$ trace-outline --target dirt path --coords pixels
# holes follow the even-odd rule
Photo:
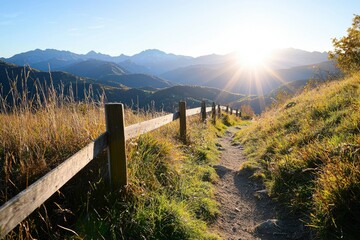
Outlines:
[[[249,174],[239,171],[239,167],[246,159],[242,152],[242,146],[233,143],[233,134],[237,131],[236,127],[230,127],[227,131],[224,137],[220,138],[218,147],[221,152],[221,163],[215,167],[220,179],[216,186],[216,197],[220,205],[221,214],[212,227],[215,232],[219,233],[222,238],[230,240],[234,239],[238,240],[259,239],[267,240],[296,239],[308,239],[305,235],[302,226],[299,222],[292,219],[282,220],[278,220],[276,214],[276,206],[269,198],[261,185],[249,179]]]

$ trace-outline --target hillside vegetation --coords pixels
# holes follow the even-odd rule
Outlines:
[[[236,136],[245,146],[245,150],[251,160],[241,167],[254,171],[253,176],[264,181],[270,195],[289,208],[292,212],[303,213],[303,219],[315,232],[322,239],[358,239],[360,231],[360,98],[360,72],[350,77],[321,85],[287,101],[284,105],[271,110],[265,113],[250,126],[241,130]]]
[[[129,185],[126,193],[113,192],[109,189],[106,153],[93,161],[47,201],[8,235],[5,239],[62,239],[66,238],[87,239],[218,239],[217,235],[212,234],[207,228],[207,224],[215,219],[219,212],[217,203],[213,198],[213,184],[217,179],[217,175],[212,165],[216,163],[218,154],[215,146],[216,136],[222,134],[227,125],[235,123],[235,117],[226,115],[223,121],[218,121],[215,126],[208,122],[200,122],[200,116],[195,116],[189,120],[188,142],[184,144],[179,141],[178,131],[179,127],[178,122],[174,122],[153,132],[127,142]],[[25,91],[11,89],[19,93],[15,107],[3,109],[0,115],[0,205],[7,201],[105,131],[105,122],[103,103],[87,99],[81,103],[60,95],[50,86],[46,91],[47,98],[38,102],[31,101],[22,95]],[[127,125],[145,120],[157,114],[140,111],[136,116],[131,110],[126,110],[125,120]],[[6,105],[4,98],[0,98],[0,105]]]
[[[219,213],[218,204],[214,199],[214,183],[218,177],[212,165],[217,162],[218,153],[215,146],[216,132],[226,127],[220,123],[215,127],[210,123],[201,123],[197,116],[190,122],[189,143],[185,145],[178,141],[178,122],[167,125],[152,133],[144,135],[128,143],[129,181],[130,181],[126,196],[122,197],[116,193],[103,193],[103,182],[95,183],[89,203],[89,210],[85,211],[75,226],[75,230],[82,238],[127,239],[205,239],[220,239],[217,235],[210,233],[206,224],[215,220]]]
[[[78,151],[88,143],[98,137],[101,133],[105,132],[105,117],[103,103],[94,101],[90,99],[83,102],[76,102],[72,99],[68,97],[62,97],[50,89],[46,90],[47,99],[44,101],[33,101],[20,94],[18,96],[17,105],[11,107],[11,112],[6,105],[6,101],[0,96],[0,136],[0,165],[1,169],[0,180],[0,204],[5,202],[55,166]],[[131,110],[126,110],[126,125],[141,122],[152,117],[143,113],[138,115],[134,115]],[[39,99],[40,93],[36,93]],[[19,91],[14,88],[13,91]]]

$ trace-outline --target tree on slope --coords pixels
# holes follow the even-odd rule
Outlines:
[[[338,67],[345,73],[351,73],[360,70],[360,15],[354,15],[352,25],[347,31],[348,35],[338,39],[336,38],[332,39],[334,50],[329,52],[329,58],[334,59],[337,63]]]

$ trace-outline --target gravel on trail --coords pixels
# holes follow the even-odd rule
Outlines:
[[[236,132],[238,127],[229,127],[224,136],[220,138],[217,146],[221,153],[221,159],[219,165],[214,166],[218,175],[220,180],[216,183],[216,191],[215,195],[216,199],[220,204],[220,215],[214,223],[210,227],[213,231],[219,234],[223,239],[230,240],[251,240],[255,239],[270,240],[296,239],[301,240],[310,239],[308,234],[299,220],[292,218],[279,219],[277,205],[269,198],[264,186],[258,182],[250,178],[251,174],[247,171],[239,171],[241,164],[247,160],[243,152],[243,147],[239,144],[233,142],[234,133]]]

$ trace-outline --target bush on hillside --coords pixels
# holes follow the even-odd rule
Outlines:
[[[329,58],[336,61],[339,68],[346,73],[356,72],[360,70],[360,15],[355,15],[353,19],[352,25],[347,31],[348,35],[343,37],[339,39],[335,38],[331,41],[333,41],[334,50],[329,52]]]

